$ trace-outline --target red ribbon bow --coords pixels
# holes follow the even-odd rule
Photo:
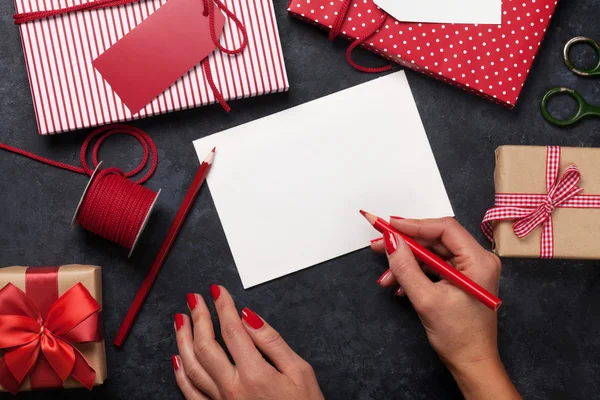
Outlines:
[[[554,253],[552,213],[555,208],[600,208],[600,195],[582,195],[578,194],[584,189],[577,186],[581,178],[581,174],[575,164],[570,165],[559,179],[560,159],[560,146],[548,146],[546,160],[546,194],[508,193],[497,193],[495,197],[495,206],[486,212],[481,228],[489,240],[493,242],[493,222],[499,220],[514,220],[513,229],[518,238],[524,238],[539,226],[543,226],[540,243],[540,258],[552,258]]]
[[[4,388],[13,393],[18,392],[25,378],[30,375],[32,386],[44,386],[46,382],[59,380],[63,383],[70,375],[90,390],[94,384],[96,372],[77,348],[72,344],[98,341],[98,314],[100,306],[83,285],[78,283],[56,300],[48,310],[47,317],[43,318],[37,305],[28,295],[12,284],[6,285],[0,292],[0,348],[6,351],[3,358],[0,358],[0,383]]]

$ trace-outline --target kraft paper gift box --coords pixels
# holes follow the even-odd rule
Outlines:
[[[139,111],[130,111],[92,63],[167,3],[167,0],[142,0],[131,4],[88,11],[73,12],[22,24],[20,30],[35,112],[40,134],[51,134],[125,121],[211,104],[217,101],[201,65],[195,66]],[[228,55],[217,49],[208,58],[212,76],[225,101],[284,91],[289,87],[272,0],[229,0],[224,3],[244,25],[249,40],[242,54]],[[58,2],[27,0],[15,0],[17,13],[48,10],[87,3],[82,0],[69,0]],[[227,16],[220,42],[228,50],[240,45],[241,33]],[[214,9],[220,12],[215,4]]]
[[[0,319],[5,327],[9,324],[3,318],[24,314],[35,315],[34,311],[24,312],[14,310],[24,310],[23,304],[33,301],[43,320],[39,335],[51,335],[46,332],[53,328],[54,342],[68,348],[72,345],[85,360],[76,357],[76,365],[71,372],[83,370],[84,382],[89,387],[102,384],[107,379],[105,344],[102,334],[102,288],[100,267],[85,265],[65,265],[60,267],[12,267],[0,268]],[[7,369],[5,358],[9,351],[20,346],[6,348],[6,338],[19,329],[12,329],[10,334],[4,333],[0,341],[3,347],[0,351],[0,382],[8,382],[14,387],[4,387],[0,385],[0,391],[22,391],[49,388],[70,388],[81,387],[84,385],[73,378],[71,373],[63,383],[48,361],[42,348],[39,352],[37,360],[27,374],[21,385],[15,384],[13,375]],[[28,321],[28,328],[18,334],[31,334],[33,329]],[[78,324],[74,327],[69,326],[68,318]],[[93,312],[92,303],[100,309]],[[92,370],[85,365],[86,361]],[[27,296],[24,301],[21,296]],[[63,319],[67,315],[71,316]]]
[[[496,196],[496,206],[487,212],[482,225],[483,231],[494,244],[494,251],[501,257],[528,257],[586,259],[600,259],[600,247],[597,242],[600,231],[600,149],[550,146],[500,146],[496,152],[496,165],[494,177]]]
[[[510,108],[514,107],[538,51],[556,5],[557,0],[502,0],[502,21],[501,25],[477,24],[453,24],[401,22],[389,15],[371,0],[350,0],[350,6],[345,17],[342,8],[346,0],[290,0],[288,7],[289,14],[327,30],[331,30],[335,25],[336,18],[344,18],[339,36],[352,41],[369,36],[361,42],[361,46],[398,64],[430,76]]]

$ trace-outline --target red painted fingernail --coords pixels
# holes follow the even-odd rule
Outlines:
[[[377,281],[376,283],[378,284],[392,272],[388,269]]]
[[[219,298],[220,294],[220,289],[218,285],[214,284],[212,284],[210,288],[213,299],[215,301]]]
[[[396,219],[401,220],[405,219],[404,217],[396,216],[390,216],[391,219]]]
[[[244,308],[242,311],[242,316],[245,322],[249,325],[254,329],[260,329],[264,324],[263,320],[256,314],[251,310],[248,308]]]
[[[380,241],[383,240],[383,237],[379,237],[379,238],[374,239],[370,241],[371,243],[372,244]]]
[[[186,297],[188,306],[190,310],[190,311],[194,310],[197,305],[197,300],[195,294],[191,293],[188,293]]]
[[[173,355],[172,356],[172,361],[174,370],[177,371],[179,370],[180,366],[179,360],[177,356]]]
[[[384,240],[387,254],[390,255],[394,253],[397,249],[398,246],[397,243],[395,235],[391,232],[387,230],[386,229],[383,233]]]
[[[397,296],[401,295],[403,290],[401,286],[399,287],[398,288],[395,293],[395,296]]]
[[[183,325],[184,323],[184,318],[182,314],[178,313],[176,314],[175,315],[175,325],[176,331],[179,331]]]

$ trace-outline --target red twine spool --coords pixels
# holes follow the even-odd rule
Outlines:
[[[73,220],[78,222],[83,228],[133,251],[136,242],[144,228],[153,206],[160,192],[155,192],[141,185],[151,177],[157,167],[157,152],[155,144],[145,132],[137,128],[122,124],[116,124],[99,128],[92,132],[83,143],[80,153],[81,168],[75,166],[54,161],[17,148],[0,143],[0,149],[16,153],[46,164],[82,174],[90,175],[91,177],[75,213]],[[144,152],[143,159],[138,167],[127,173],[123,173],[119,168],[109,168],[98,171],[98,151],[103,141],[114,134],[125,134],[135,137],[142,145]],[[91,141],[98,136],[99,137],[92,151],[92,157],[93,165],[96,170],[92,170],[87,163],[86,158],[87,149]],[[141,172],[147,163],[151,152],[152,158],[150,169],[143,177],[134,182],[128,178]]]

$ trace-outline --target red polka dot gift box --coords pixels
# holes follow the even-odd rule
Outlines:
[[[501,25],[477,24],[407,23],[398,21],[386,13],[371,0],[291,0],[288,7],[290,14],[330,31],[330,39],[341,36],[353,42],[347,54],[348,61],[357,68],[367,72],[378,72],[386,68],[364,68],[353,63],[350,54],[351,50],[359,45],[392,61],[511,108],[515,105],[536,55],[557,3],[555,0],[503,0]]]

